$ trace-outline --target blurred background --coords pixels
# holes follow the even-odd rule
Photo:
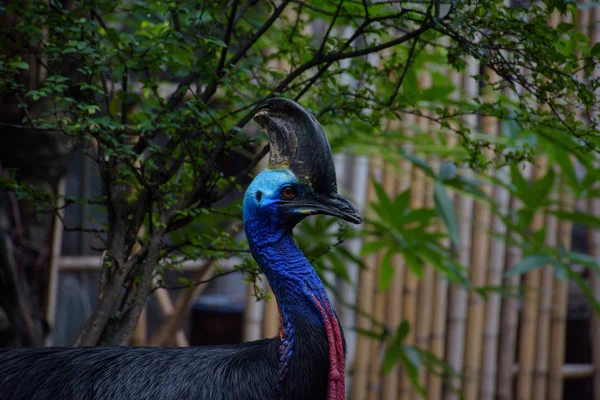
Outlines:
[[[295,230],[296,239],[326,285],[346,336],[348,399],[600,399],[600,215],[598,102],[600,46],[600,2],[563,0],[415,1],[340,0],[306,1],[140,1],[0,0],[0,347],[89,345],[192,346],[233,343],[277,336],[280,322],[277,305],[266,281],[250,255],[241,224],[241,196],[254,175],[266,166],[266,138],[251,119],[256,107],[274,95],[294,99],[311,111],[327,131],[335,157],[339,190],[364,212],[367,221],[358,229],[321,216],[303,221]]]

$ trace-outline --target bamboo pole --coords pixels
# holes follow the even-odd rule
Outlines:
[[[590,324],[591,324],[592,352],[593,374],[594,390],[595,400],[600,400],[600,335],[597,333],[600,332],[600,316],[592,311]],[[596,261],[600,261],[600,231],[589,229],[588,232],[590,255],[596,259]],[[597,271],[590,270],[590,285],[596,299],[600,299],[600,276]],[[600,218],[600,198],[589,199],[589,213]]]
[[[552,299],[554,276],[555,276],[554,269],[550,266],[545,266],[541,272],[540,292],[537,327],[538,328],[536,348],[533,396],[533,400],[546,400],[547,396],[548,367],[550,346],[549,348],[551,318],[552,310]],[[552,215],[547,215],[545,224],[546,232],[546,245],[552,248],[556,246],[557,237],[558,221],[556,217]],[[552,197],[557,197],[555,191]]]
[[[483,335],[482,366],[481,373],[480,400],[494,400],[496,392],[496,384],[498,353],[498,346],[500,330],[500,317],[501,295],[497,293],[489,293],[485,308],[485,315]],[[499,215],[494,215],[491,219],[491,225],[490,229],[494,234],[489,237],[489,265],[487,271],[487,284],[492,287],[501,286],[504,269],[506,250],[506,240],[507,228],[501,216],[507,214],[510,201],[510,192],[505,188],[499,185],[494,185],[492,197],[496,200]],[[496,119],[484,118],[483,123],[485,132],[495,136],[499,135],[499,125]],[[508,167],[503,167],[495,173],[496,177],[503,182],[508,183]],[[496,80],[497,76],[494,72],[488,71],[491,80]]]
[[[359,273],[360,270],[358,265],[347,265],[349,282],[342,282],[342,296],[350,306],[342,312],[341,321],[345,331],[345,335],[347,346],[346,361],[346,365],[351,367],[346,369],[346,393],[349,397],[353,386],[351,368],[355,360],[357,349],[357,341],[358,335],[356,331],[357,315],[355,308],[358,302]],[[367,156],[354,156],[351,165],[353,166],[352,171],[351,194],[357,208],[364,212],[365,208],[367,190],[369,179],[369,162]],[[362,246],[362,241],[359,237],[348,240],[345,244],[349,252],[359,258]]]
[[[433,300],[435,284],[435,271],[431,265],[423,264],[423,277],[418,290],[418,297],[417,313],[415,322],[416,338],[416,344],[419,349],[429,351],[431,346],[432,338],[432,321]],[[422,206],[429,208],[434,208],[434,183],[425,181],[424,184],[424,190],[422,202]],[[424,117],[417,117],[417,123],[422,133],[429,134],[430,126],[430,120]],[[419,381],[421,386],[426,388],[428,372],[424,365],[419,368]],[[431,87],[431,76],[426,72],[421,75],[421,87],[424,89]],[[439,159],[432,157],[430,161],[431,167],[435,170],[439,170]],[[415,392],[412,399],[420,400],[420,396]],[[433,231],[437,228],[433,226],[431,230]]]
[[[57,214],[54,219],[53,223],[51,255],[50,256],[48,280],[48,287],[46,305],[46,322],[48,323],[50,331],[52,331],[55,323],[58,292],[58,286],[60,269],[59,266],[61,254],[63,235],[63,226],[62,221],[64,218],[64,196],[66,192],[66,178],[61,178],[58,183],[57,188]],[[48,346],[52,344],[52,335],[47,335],[46,344]]]
[[[517,400],[530,400],[532,395],[532,391],[535,356],[535,349],[537,329],[537,323],[539,300],[539,288],[541,277],[541,271],[538,269],[525,274],[523,278],[524,282],[523,305],[520,321],[519,344],[519,373],[517,377]],[[538,180],[546,173],[547,167],[547,159],[544,157],[539,157],[534,168],[534,180]],[[531,229],[535,233],[544,227],[544,214],[538,210],[533,218]]]
[[[479,387],[481,378],[484,322],[486,305],[481,295],[472,291],[469,295],[467,335],[469,345],[466,349],[464,374],[465,380],[463,388],[465,399],[470,400],[475,400],[479,398]],[[488,264],[494,262],[489,253],[491,237],[492,212],[489,206],[479,201],[475,204],[474,217],[474,228],[472,234],[471,272],[470,276],[471,284],[476,287],[486,285],[488,269]],[[482,122],[482,131],[490,135],[497,136],[498,132],[498,120],[494,117],[483,117]],[[495,97],[490,85],[484,94],[485,101],[492,102]],[[496,83],[498,76],[492,71],[487,68],[485,72],[489,77],[490,84]],[[488,196],[492,196],[492,188],[491,184],[485,184],[481,189]],[[487,158],[491,155],[489,151],[484,153]]]
[[[561,400],[563,396],[563,381],[562,372],[565,354],[565,346],[566,326],[568,299],[568,286],[569,282],[566,278],[565,280],[556,282],[552,302],[552,306],[553,312],[551,324],[551,341],[550,345],[553,350],[550,355],[550,378],[548,388],[548,400]],[[572,222],[565,220],[561,220],[558,224],[558,243],[569,251],[571,245]],[[560,203],[563,211],[572,211],[574,202],[573,196],[566,192],[566,188],[560,187]]]
[[[519,321],[519,299],[512,296],[502,298],[502,306],[500,324],[500,332],[502,332],[499,344],[499,362],[497,384],[497,400],[511,400],[513,397],[513,366],[515,361],[517,328]],[[516,245],[512,245],[507,247],[506,256],[506,270],[508,271],[522,259],[522,249]],[[515,290],[519,287],[521,279],[519,275],[512,275],[504,280],[504,285],[510,289]],[[529,181],[531,177],[533,168],[530,164],[526,164],[523,174],[524,179]],[[517,198],[512,198],[510,204],[510,210],[516,210],[521,207],[521,203]],[[509,232],[509,236],[516,236],[515,232]],[[517,236],[511,239],[517,241]]]
[[[154,294],[163,315],[172,315],[175,311],[171,300],[168,292],[165,288],[161,288],[156,290]],[[180,328],[177,332],[174,340],[177,347],[188,347],[189,343],[185,334]]]
[[[395,269],[395,273],[390,287],[387,292],[387,311],[386,324],[392,327],[396,327],[402,322],[403,292],[405,269],[404,259],[399,255],[393,255],[392,263]],[[395,400],[397,395],[399,376],[399,369],[396,365],[389,374],[385,375],[382,379],[382,400]],[[407,160],[402,160],[399,165],[400,169],[398,173],[399,177],[397,182],[398,188],[397,192],[400,193],[408,189],[411,182],[410,180],[412,168],[411,162]],[[401,124],[397,121],[390,121],[390,130],[397,131],[401,129]]]
[[[370,344],[370,351],[372,362],[369,373],[368,396],[368,400],[376,400],[380,397],[381,391],[381,361],[380,363],[377,356],[381,351],[381,343],[373,340]],[[383,291],[379,290],[379,285],[374,285],[374,306],[372,316],[376,321],[383,321],[385,316],[387,293],[390,289]],[[396,168],[389,163],[385,163],[383,170],[383,187],[388,197],[394,197],[396,193]],[[379,252],[377,259],[376,274],[378,283],[381,272],[381,262],[386,252]],[[394,273],[398,274],[399,270]]]
[[[490,293],[487,301],[485,313],[483,353],[482,354],[483,361],[481,379],[481,389],[480,396],[481,400],[494,400],[496,395],[496,382],[498,363],[498,349],[500,330],[501,294],[497,293]],[[490,239],[490,244],[488,278],[488,285],[492,287],[501,286],[506,258],[506,240],[507,229],[501,217],[497,215],[492,220],[491,231],[495,234]],[[496,185],[493,196],[497,201],[498,211],[503,215],[507,214],[510,201],[510,194],[508,190]],[[498,172],[498,178],[505,182],[508,180],[507,168],[504,168]]]
[[[370,357],[370,338],[360,335],[357,337],[357,345],[356,358],[353,367],[353,377],[352,400],[363,400],[367,398],[367,385],[369,373]],[[376,276],[377,254],[371,254],[364,259],[366,268],[360,271],[359,278],[359,309],[364,310],[368,312],[373,309],[374,300],[373,297],[373,290],[376,280]],[[372,324],[370,320],[364,316],[359,315],[357,323],[358,328],[367,331],[372,328]],[[371,158],[369,168],[375,179],[380,175],[375,161]],[[367,204],[373,201],[376,197],[373,185],[369,185],[367,192]],[[370,240],[366,237],[365,242]]]
[[[447,278],[441,271],[436,274],[436,287],[434,309],[433,314],[431,352],[439,359],[443,359],[446,348],[446,326],[448,311],[448,298],[449,286]],[[428,400],[439,400],[442,396],[442,376],[431,373],[428,379],[427,394]],[[460,87],[461,79],[461,74],[455,71],[448,71],[454,87]],[[447,140],[447,146],[450,148],[455,148],[458,142],[458,138],[456,134],[452,133]],[[452,246],[449,238],[444,238],[441,244],[448,249]],[[449,192],[449,197],[454,203],[455,197],[454,192]],[[454,91],[453,98],[458,99],[458,91]],[[438,229],[442,230],[441,221],[438,225]]]
[[[266,286],[268,287],[267,293],[269,297],[269,300],[265,302],[264,314],[263,317],[263,338],[272,338],[278,335],[280,324],[280,319],[278,306],[273,292],[267,282]]]
[[[594,400],[600,400],[600,335],[597,333],[600,332],[600,317],[597,313],[592,313],[590,322],[592,343],[592,352],[594,392]],[[597,28],[600,21],[600,7],[594,7],[590,13],[591,19],[584,19],[589,27],[590,47],[600,42],[600,29]],[[590,254],[600,262],[600,231],[588,229],[588,233],[590,250]],[[600,299],[600,275],[595,271],[590,270],[590,285],[596,299]],[[595,216],[600,217],[600,199],[596,198],[588,201],[589,212]],[[600,74],[599,66],[592,71],[592,77],[597,79]],[[598,113],[594,112],[596,119]],[[583,28],[586,24],[580,24]],[[600,164],[600,160],[596,162]],[[579,10],[580,14],[583,11]]]
[[[182,325],[188,310],[189,305],[193,299],[200,295],[202,291],[206,288],[206,285],[198,285],[192,288],[186,288],[179,296],[173,308],[174,312],[170,314],[157,330],[153,333],[148,341],[148,346],[161,346],[168,342],[172,337],[176,336]],[[194,275],[194,279],[198,281],[205,278],[209,278],[214,274],[213,261],[211,260],[205,263],[205,268]]]
[[[551,400],[561,400],[563,396],[563,386],[564,380],[561,374],[565,356],[565,343],[567,319],[568,297],[568,287],[569,283],[566,279],[555,283],[556,289],[552,300],[553,308],[553,315],[551,325],[551,349],[553,349],[550,356],[550,374],[548,384],[548,398]],[[562,220],[559,222],[558,237],[558,242],[567,250],[571,248],[572,222]],[[589,23],[590,14],[588,10],[579,9],[577,14],[576,29],[584,34],[588,34],[587,24]],[[560,200],[560,205],[567,211],[573,211],[575,198],[568,193],[566,185],[561,185]],[[570,14],[568,13],[561,18],[564,22],[569,23],[573,22]],[[582,67],[576,74],[578,80],[583,82],[584,76]],[[576,113],[581,119],[581,112],[569,106],[569,112]],[[553,16],[552,25],[555,26],[558,24],[558,16]],[[598,39],[597,37],[591,37],[592,42]]]
[[[453,285],[451,289],[451,307],[449,311],[447,341],[447,361],[450,367],[457,373],[461,373],[463,369],[463,356],[465,352],[465,331],[468,295],[466,290],[463,286]],[[460,248],[458,249],[459,261],[464,267],[469,267],[471,259],[471,226],[473,215],[473,199],[467,196],[457,196],[458,219],[459,219]],[[479,73],[479,63],[471,56],[467,60],[467,66],[463,78],[463,83],[466,95],[473,98],[478,96],[478,83],[471,77]],[[477,115],[470,115],[465,117],[465,122],[471,129],[475,129],[477,125]],[[446,391],[444,400],[458,400],[458,394],[452,391]],[[450,380],[452,386],[457,387],[460,382],[455,377]]]
[[[244,315],[244,334],[243,332],[244,341],[252,341],[262,339],[262,318],[264,311],[265,301],[257,301],[254,295],[254,289],[252,285],[248,285],[246,297],[246,307]],[[256,283],[259,287],[264,288],[263,280]]]
[[[404,341],[405,345],[414,345],[416,341],[416,330],[418,295],[419,283],[418,276],[413,273],[407,268],[405,268],[403,298],[402,302],[404,319],[409,323],[410,329]],[[422,170],[414,168],[412,172],[412,178],[410,204],[410,209],[413,210],[424,207],[425,184],[426,178]],[[399,399],[404,400],[410,399],[415,394],[411,383],[407,375],[401,367],[400,372]],[[415,119],[408,115],[406,119],[407,125],[407,133],[411,133],[408,127]]]

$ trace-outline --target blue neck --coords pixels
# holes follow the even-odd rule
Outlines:
[[[278,302],[283,317],[294,315],[318,323],[322,323],[322,317],[315,302],[315,298],[324,303],[329,304],[325,289],[319,277],[304,255],[300,250],[293,239],[291,229],[287,229],[281,226],[274,226],[254,220],[246,220],[245,228],[251,252],[266,276]]]

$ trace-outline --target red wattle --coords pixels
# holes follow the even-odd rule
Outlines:
[[[345,363],[342,338],[341,333],[337,319],[328,303],[324,305],[314,296],[315,302],[322,316],[328,341],[330,366],[329,375],[329,382],[327,400],[345,400]]]

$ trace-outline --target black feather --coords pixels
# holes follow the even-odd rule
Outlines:
[[[277,350],[279,343],[277,338],[244,343],[239,345],[183,348],[119,347],[62,348],[20,348],[0,351],[0,400],[48,400],[52,399],[69,400],[124,400],[157,399],[232,400],[275,399],[278,374]],[[295,318],[296,338],[289,371],[282,387],[282,399],[326,399],[329,365],[327,340],[322,326],[313,324],[301,318]]]

